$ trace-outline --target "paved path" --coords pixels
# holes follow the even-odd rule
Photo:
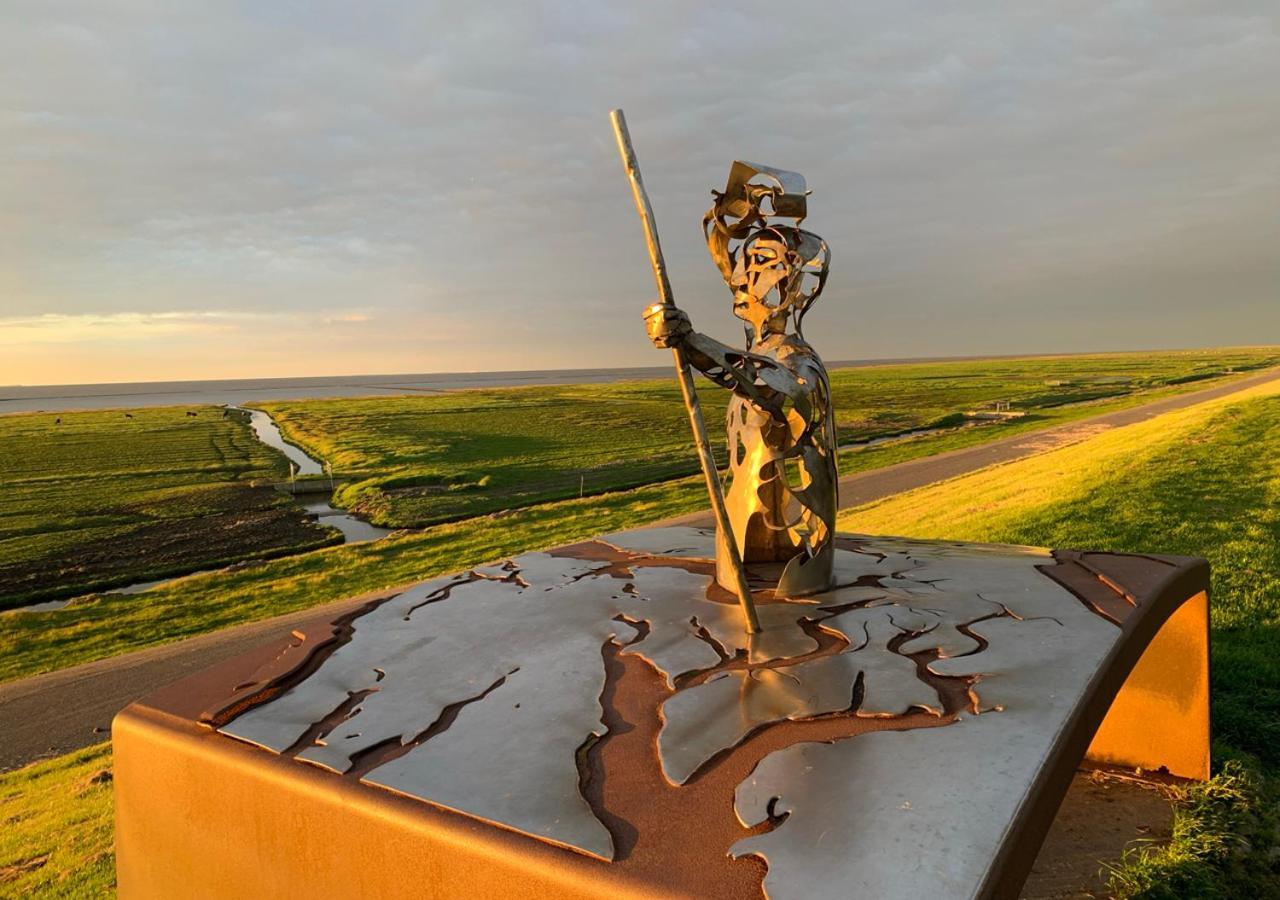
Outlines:
[[[113,715],[135,700],[167,684],[249,650],[306,622],[328,615],[337,616],[369,599],[368,595],[336,602],[183,640],[84,664],[25,679],[0,684],[0,773],[38,759],[61,754],[107,739]]]
[[[169,644],[0,685],[0,771],[6,771],[36,759],[60,754],[104,740],[113,715],[132,701],[168,683],[244,651],[303,622],[328,614],[336,615],[364,601],[354,598]],[[1184,408],[1280,378],[1280,369],[1273,369],[1234,382],[1043,430],[849,476],[840,480],[841,508],[857,505],[992,465],[1018,459],[1081,440],[1098,432],[1146,420],[1172,410]],[[711,524],[710,512],[683,517],[664,524]]]

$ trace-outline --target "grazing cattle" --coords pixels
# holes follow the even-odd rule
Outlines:
[[[125,418],[132,419],[134,418],[132,414],[126,412],[124,415]]]
[[[186,414],[187,417],[197,417],[199,413],[191,411],[187,411]]]

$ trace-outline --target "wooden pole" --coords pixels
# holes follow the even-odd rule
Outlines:
[[[730,524],[721,484],[707,434],[690,368],[681,348],[671,347],[677,373],[712,507],[721,537],[728,552],[730,565],[734,573],[739,598],[746,621],[747,632],[753,634],[761,630],[739,549]],[[615,108],[610,115],[619,151],[630,182],[636,207],[644,229],[647,246],[661,302],[668,307],[675,307],[673,293],[666,269],[651,205],[643,184],[623,111]]]

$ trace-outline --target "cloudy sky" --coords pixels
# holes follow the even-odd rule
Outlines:
[[[700,328],[736,341],[725,290],[700,241],[699,217],[735,157],[802,171],[813,189],[807,226],[832,244],[832,279],[808,320],[809,336],[828,359],[1280,343],[1280,15],[1274,2],[1043,3],[645,2],[182,3],[175,0],[7,0],[0,20],[0,384],[663,364],[644,339],[638,312],[654,293],[641,235],[609,130],[608,109],[625,107],[661,230],[678,299]]]

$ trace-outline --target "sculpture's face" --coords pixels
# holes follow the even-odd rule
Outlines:
[[[821,291],[827,270],[828,252],[825,243],[815,235],[790,226],[767,226],[752,230],[733,256],[733,268],[727,280],[734,296],[733,312],[750,325],[757,341],[771,334],[784,333],[792,316],[798,320]]]
[[[751,325],[758,341],[769,334],[785,332],[794,298],[790,289],[796,279],[797,272],[793,259],[794,254],[785,241],[771,229],[761,229],[748,236],[740,249],[729,284],[734,296],[733,311],[736,316]]]

